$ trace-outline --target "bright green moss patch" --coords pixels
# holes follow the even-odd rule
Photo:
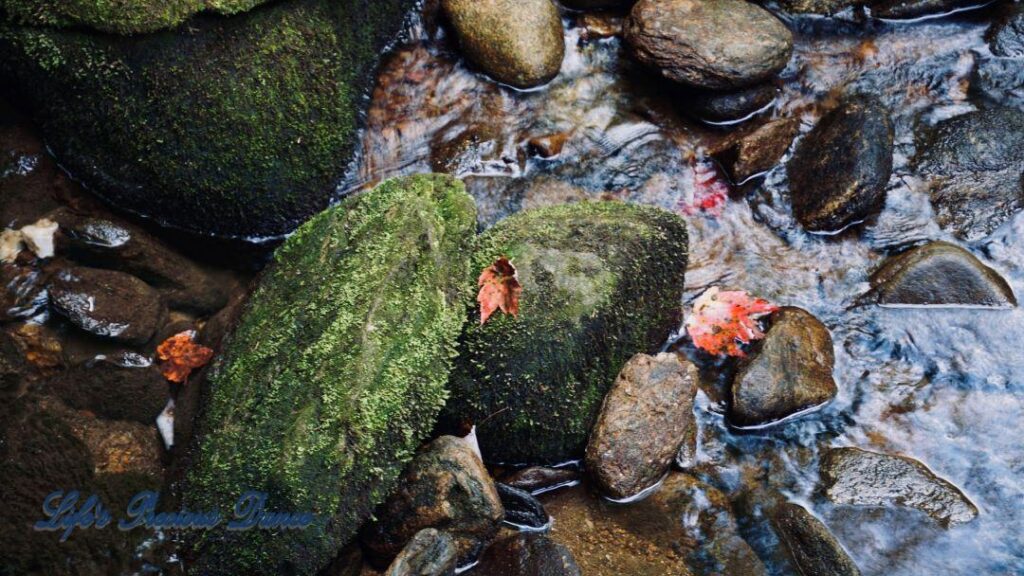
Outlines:
[[[226,509],[245,490],[266,490],[275,509],[317,512],[323,521],[304,531],[270,536],[260,531],[208,534],[196,544],[198,572],[209,575],[312,574],[325,565],[392,488],[402,468],[431,429],[446,398],[445,385],[465,314],[470,255],[476,223],[475,206],[460,183],[442,175],[389,180],[373,191],[348,200],[307,222],[281,247],[224,352],[210,382],[210,396],[201,420],[199,449],[183,495],[190,509]]]
[[[686,226],[681,218],[663,210],[621,203],[606,202],[572,204],[524,212],[500,222],[479,238],[472,266],[476,274],[502,255],[510,257],[523,287],[518,318],[498,314],[481,327],[475,308],[462,336],[456,370],[451,382],[452,397],[445,412],[448,421],[470,420],[478,423],[478,433],[484,455],[492,460],[516,463],[550,463],[580,456],[601,401],[624,363],[637,352],[654,352],[679,324],[687,251]]]
[[[0,12],[16,23],[39,26],[72,27],[84,27],[104,32],[123,34],[133,34],[146,33],[176,26],[191,16],[204,10],[224,15],[233,15],[250,9],[268,0],[0,0]]]

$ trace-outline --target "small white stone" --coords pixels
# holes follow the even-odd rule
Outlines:
[[[161,414],[157,417],[156,422],[159,432],[163,440],[166,449],[170,450],[174,443],[174,413],[175,405],[174,400],[169,400]]]
[[[39,258],[51,258],[54,254],[54,236],[58,229],[58,224],[48,219],[43,218],[33,224],[25,226],[20,230],[25,243]]]

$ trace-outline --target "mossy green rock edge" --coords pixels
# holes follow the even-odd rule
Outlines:
[[[212,374],[193,466],[184,483],[183,498],[189,510],[218,509],[229,515],[237,496],[252,489],[269,494],[268,508],[281,511],[312,511],[320,516],[308,529],[274,534],[267,531],[228,532],[222,529],[201,534],[193,544],[194,570],[205,575],[268,574],[312,574],[325,565],[394,487],[400,472],[433,427],[446,398],[445,386],[465,316],[464,306],[476,220],[475,205],[460,183],[445,176],[421,176],[387,181],[369,193],[349,199],[309,220],[278,250],[270,269],[259,285]]]
[[[637,352],[655,353],[679,324],[688,246],[686,223],[678,216],[660,209],[614,202],[567,204],[524,212],[504,220],[479,237],[472,267],[478,274],[500,256],[510,257],[523,287],[518,317],[498,313],[481,326],[475,306],[461,339],[457,365],[450,384],[451,396],[443,418],[452,424],[468,421],[477,423],[482,452],[488,460],[509,463],[552,463],[580,457],[603,398],[625,362]]]
[[[16,22],[29,25],[66,27],[75,26],[85,27],[104,32],[123,34],[134,34],[151,32],[177,25],[196,13],[207,11],[223,15],[232,15],[248,10],[269,0],[123,0],[115,2],[92,0],[0,0],[0,14]]]
[[[0,91],[32,112],[55,156],[70,172],[117,208],[147,216],[163,225],[201,235],[254,238],[283,235],[328,205],[353,156],[363,113],[381,56],[400,33],[414,0],[289,0],[261,6],[231,18],[200,14],[173,30],[129,38],[85,31],[0,24]]]

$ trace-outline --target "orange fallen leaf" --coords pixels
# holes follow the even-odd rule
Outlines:
[[[694,303],[692,314],[686,320],[685,324],[687,332],[697,347],[713,355],[745,356],[739,345],[763,338],[764,334],[755,321],[758,318],[776,311],[778,307],[761,298],[753,298],[743,291],[721,291],[716,287],[712,287],[702,294]]]
[[[172,382],[179,383],[185,383],[192,370],[206,365],[211,360],[214,350],[196,343],[194,330],[188,330],[177,334],[167,339],[157,347],[157,355],[162,362],[161,371],[165,378]]]
[[[517,317],[519,306],[519,298],[522,288],[517,278],[516,269],[506,257],[500,257],[489,267],[484,270],[479,277],[478,284],[480,288],[477,299],[480,306],[481,325],[487,322],[491,315],[498,309],[507,314]]]

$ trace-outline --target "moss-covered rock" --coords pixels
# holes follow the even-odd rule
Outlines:
[[[306,530],[282,532],[218,530],[202,534],[193,545],[195,570],[205,575],[312,574],[327,564],[395,485],[399,473],[433,425],[446,397],[445,386],[465,315],[464,304],[476,221],[475,206],[460,183],[444,176],[425,176],[387,181],[373,191],[348,200],[308,221],[280,248],[211,375],[209,398],[200,420],[194,466],[187,478],[183,497],[190,510],[220,509],[228,515],[235,500],[247,490],[266,491],[269,509],[315,512],[317,521]]]
[[[0,0],[0,12],[15,22],[33,25],[66,27],[70,26],[85,27],[105,32],[125,34],[145,33],[175,26],[198,12],[207,11],[223,15],[231,15],[250,9],[268,0],[122,0],[115,2],[91,0]]]
[[[461,341],[457,370],[453,374],[446,420],[477,422],[482,451],[487,459],[510,462],[554,462],[581,455],[603,399],[625,362],[637,352],[655,352],[679,322],[687,252],[687,235],[684,220],[664,210],[621,203],[604,202],[571,204],[523,212],[501,222],[480,237],[472,263],[477,274],[500,256],[508,256],[516,267],[523,288],[518,316],[497,315],[481,326],[475,309]]]
[[[198,233],[225,236],[265,236],[283,234],[326,206],[352,155],[361,111],[384,46],[393,41],[413,0],[291,0],[275,3],[229,18],[200,14],[175,30],[134,37],[99,34],[79,30],[0,25],[0,86],[34,112],[54,153],[71,172],[119,208],[149,216],[166,225]]]

